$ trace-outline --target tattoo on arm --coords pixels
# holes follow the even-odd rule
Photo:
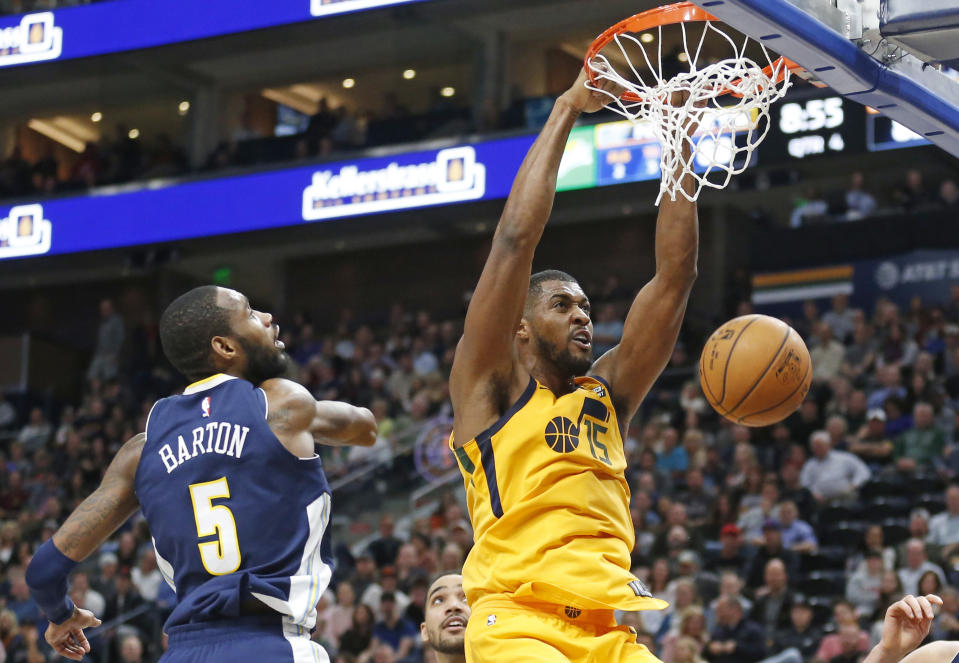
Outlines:
[[[133,489],[135,472],[146,436],[141,433],[124,444],[108,468],[100,485],[69,517],[55,535],[56,546],[67,556],[79,562],[92,552],[140,507]]]
[[[289,429],[290,419],[290,412],[288,408],[279,408],[268,413],[267,421],[271,428],[278,431],[284,432]]]

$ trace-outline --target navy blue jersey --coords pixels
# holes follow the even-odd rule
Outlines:
[[[265,392],[244,380],[220,374],[190,385],[182,394],[156,402],[147,420],[146,439],[135,477],[135,490],[152,534],[160,570],[177,593],[178,603],[165,626],[232,618],[256,610],[276,610],[290,626],[311,630],[316,620],[315,606],[333,574],[331,547],[326,532],[330,517],[330,491],[319,456],[298,459],[281,444],[266,421],[268,407]]]

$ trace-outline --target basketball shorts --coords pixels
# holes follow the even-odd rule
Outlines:
[[[502,663],[508,661],[521,661],[525,663],[661,663],[644,645],[636,643],[636,633],[629,627],[616,625],[613,610],[579,610],[571,607],[542,603],[519,602],[502,595],[483,597],[472,607],[466,633],[466,663]]]
[[[284,624],[279,616],[248,616],[220,622],[204,622],[173,627],[169,628],[169,649],[160,659],[161,663],[208,663],[214,661],[251,661],[259,663],[329,663],[329,657],[322,647],[311,640],[309,631],[299,627]]]

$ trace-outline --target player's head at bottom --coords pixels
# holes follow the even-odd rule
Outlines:
[[[442,573],[434,579],[427,590],[423,622],[420,626],[421,638],[424,644],[428,644],[435,651],[441,654],[463,656],[464,652],[465,631],[470,614],[470,609],[463,591],[463,578],[458,572]]]

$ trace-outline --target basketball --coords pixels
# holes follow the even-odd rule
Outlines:
[[[781,320],[763,315],[755,314],[735,318],[720,326],[707,340],[700,359],[700,380],[705,397],[715,410],[730,421],[747,426],[767,426],[779,422],[795,411],[803,401],[809,389],[812,373],[810,355],[800,335]]]

